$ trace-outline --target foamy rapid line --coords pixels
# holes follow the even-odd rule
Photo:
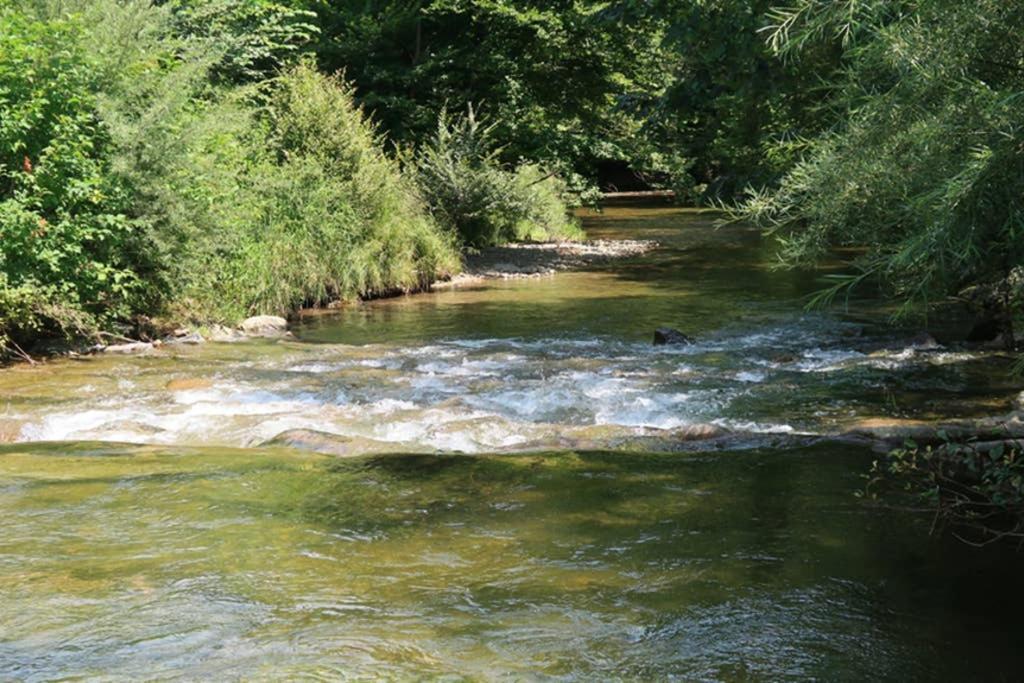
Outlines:
[[[22,422],[18,440],[102,440],[162,444],[252,446],[292,430],[313,430],[401,449],[479,452],[520,446],[563,446],[575,439],[608,440],[707,423],[758,433],[783,433],[808,427],[794,424],[785,403],[801,392],[797,388],[827,381],[838,385],[853,376],[860,387],[871,382],[871,374],[920,363],[945,364],[959,358],[945,352],[924,356],[909,348],[871,355],[849,348],[841,324],[809,319],[791,325],[708,339],[689,346],[659,347],[610,339],[462,339],[408,347],[291,344],[284,353],[222,361],[129,358],[117,360],[118,379],[105,385],[61,386],[61,396],[41,394],[10,405],[7,415]],[[827,408],[838,414],[846,410],[839,399]]]

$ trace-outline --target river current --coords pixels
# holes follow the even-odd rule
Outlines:
[[[146,356],[65,360],[0,372],[0,456],[0,680],[359,678],[719,680],[792,679],[1011,680],[1021,664],[1020,595],[1010,587],[1024,564],[1014,552],[971,549],[929,535],[928,519],[868,504],[854,496],[874,455],[853,447],[801,446],[783,436],[836,433],[870,420],[930,420],[1006,412],[1020,389],[1003,356],[959,348],[957,319],[941,321],[937,343],[889,323],[890,311],[869,299],[852,300],[846,310],[809,311],[803,306],[825,272],[778,271],[771,246],[742,224],[716,227],[715,215],[666,207],[615,207],[583,217],[590,237],[657,240],[659,247],[646,255],[570,273],[474,284],[303,317],[290,339],[166,347]],[[653,347],[650,336],[658,326],[674,326],[695,338],[693,345]]]

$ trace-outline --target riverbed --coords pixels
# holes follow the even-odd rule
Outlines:
[[[583,218],[589,238],[657,241],[654,251],[576,271],[483,281],[303,317],[290,339],[174,347],[135,357],[68,359],[0,372],[0,474],[0,679],[42,680],[72,677],[234,679],[419,677],[545,679],[1012,679],[1021,664],[1020,594],[1012,588],[1024,562],[1004,549],[975,550],[929,535],[929,519],[867,503],[854,496],[874,455],[858,447],[800,444],[799,436],[838,433],[869,420],[937,420],[1003,413],[1014,407],[1020,388],[1000,353],[962,349],[955,318],[938,325],[937,343],[923,343],[916,328],[888,324],[892,311],[866,294],[842,310],[808,311],[804,304],[828,271],[779,271],[772,248],[749,226],[719,225],[717,214],[668,207],[617,206]],[[692,345],[654,347],[650,336],[660,326],[676,327],[695,339]]]

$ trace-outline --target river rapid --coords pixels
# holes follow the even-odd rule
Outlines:
[[[794,679],[1011,680],[1024,662],[1016,585],[1024,560],[1003,549],[975,550],[927,535],[929,519],[868,504],[853,496],[874,455],[846,445],[801,445],[798,436],[835,433],[878,420],[934,420],[1002,413],[1014,407],[1020,387],[1000,354],[968,351],[949,341],[962,332],[955,317],[938,323],[938,346],[886,323],[892,311],[869,299],[851,301],[847,310],[808,312],[803,306],[825,272],[778,271],[771,246],[746,225],[716,226],[716,215],[674,208],[618,206],[582,217],[590,238],[657,240],[653,252],[576,272],[477,283],[302,317],[290,339],[166,347],[144,356],[70,359],[0,371],[0,444],[0,593],[0,680],[346,678],[764,680]],[[653,347],[650,336],[658,326],[673,326],[696,338],[693,345]]]

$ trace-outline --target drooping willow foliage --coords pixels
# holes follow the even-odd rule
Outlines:
[[[866,248],[857,263],[862,273],[837,282],[834,291],[870,276],[884,284],[904,302],[906,311],[977,284],[1003,286],[1024,262],[1024,40],[1024,5],[1000,0],[921,0],[894,3],[887,0],[801,1],[772,13],[765,35],[780,58],[799,63],[805,51],[824,41],[842,45],[841,67],[828,77],[834,83],[822,114],[829,119],[825,131],[807,141],[801,158],[776,185],[752,191],[741,212],[769,229],[783,244],[783,258],[790,263],[812,262],[836,245]],[[1008,305],[1019,306],[1019,297],[1006,296]]]

